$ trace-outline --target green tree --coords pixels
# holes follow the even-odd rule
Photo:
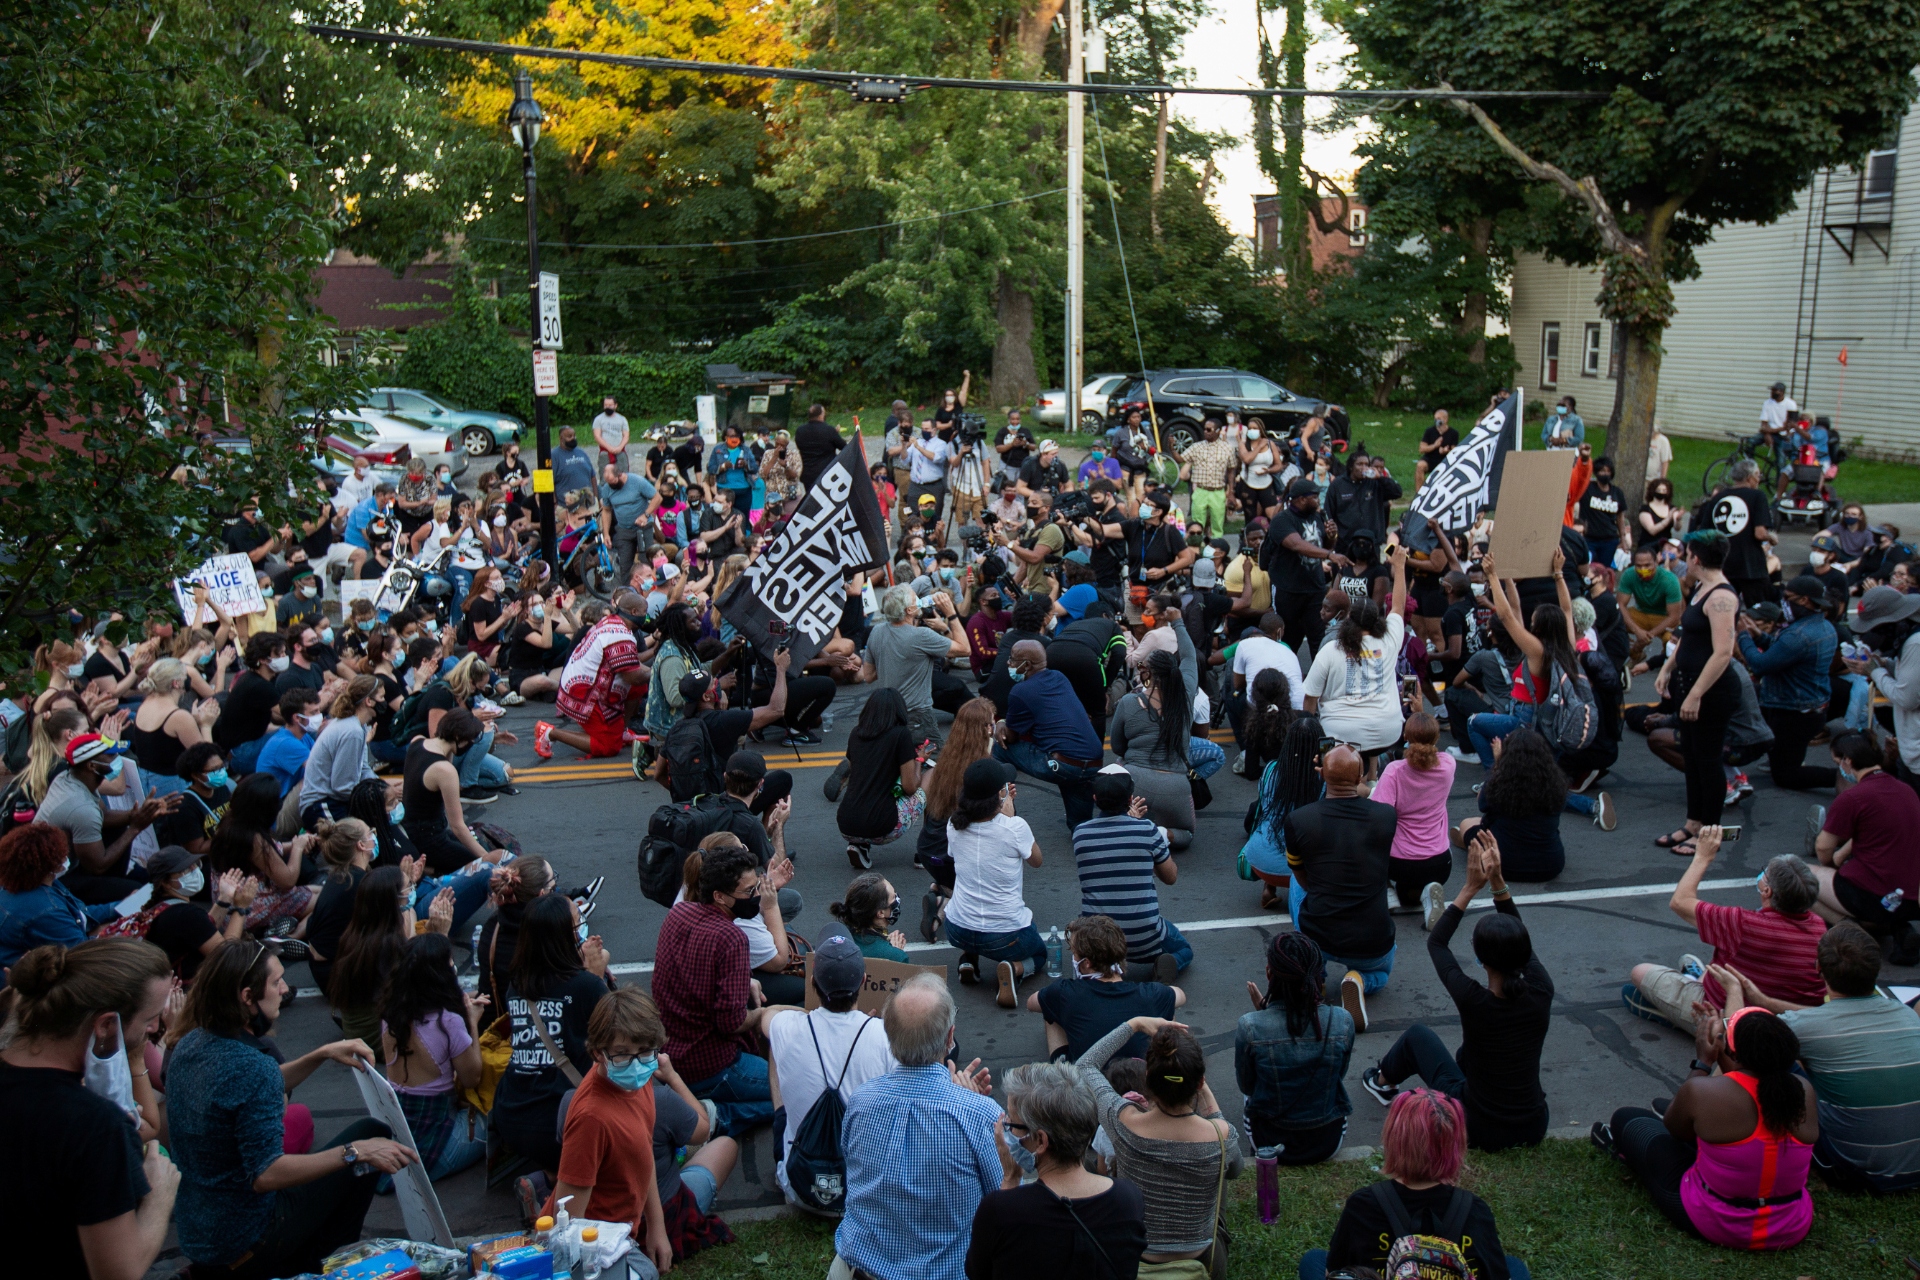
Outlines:
[[[123,610],[133,621],[171,600],[170,582],[217,549],[223,517],[257,494],[270,520],[289,512],[314,438],[289,406],[324,408],[347,400],[355,371],[326,364],[326,328],[308,304],[312,269],[329,248],[332,231],[312,153],[289,120],[264,116],[201,62],[193,33],[163,24],[161,7],[46,0],[0,18],[0,260],[0,309],[12,328],[0,360],[0,667],[11,669],[65,608]],[[214,430],[250,437],[251,453],[232,453],[196,443],[196,432]]]
[[[1646,444],[1656,402],[1664,333],[1673,313],[1672,282],[1699,274],[1696,251],[1720,225],[1735,222],[1769,223],[1789,212],[1818,169],[1856,159],[1895,132],[1916,91],[1912,70],[1920,58],[1920,4],[1914,0],[1756,5],[1737,0],[1682,4],[1661,0],[1576,0],[1547,9],[1506,0],[1464,7],[1426,0],[1372,0],[1354,7],[1345,20],[1365,74],[1379,83],[1470,88],[1578,90],[1606,95],[1603,102],[1429,103],[1411,110],[1466,113],[1513,167],[1561,199],[1531,225],[1538,246],[1560,261],[1601,266],[1600,309],[1626,332],[1620,430],[1612,446],[1623,487],[1633,493],[1643,481]]]

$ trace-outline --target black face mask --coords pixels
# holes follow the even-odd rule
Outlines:
[[[1594,478],[1595,482],[1604,486],[1610,484],[1613,478],[1612,473],[1595,473]]]
[[[902,908],[900,900],[896,898],[891,901],[884,922],[889,929],[898,924]]]
[[[751,919],[761,914],[761,899],[757,896],[743,899],[734,898],[731,910],[733,918],[742,920]]]
[[[265,1014],[256,1010],[248,1020],[248,1032],[256,1038],[265,1037],[272,1029],[273,1023]]]

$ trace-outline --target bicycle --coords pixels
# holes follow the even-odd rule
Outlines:
[[[600,536],[598,520],[590,517],[577,531],[578,537],[561,561],[560,574],[563,581],[575,575],[583,588],[602,600],[609,599],[616,585],[616,568],[608,546]]]
[[[1734,452],[1710,463],[1703,473],[1702,486],[1703,496],[1710,496],[1724,477],[1726,471],[1736,463],[1744,460],[1754,462],[1760,469],[1759,487],[1766,493],[1773,493],[1778,487],[1780,468],[1774,448],[1764,435],[1757,433],[1751,435],[1735,432],[1726,432],[1727,437],[1736,442]]]

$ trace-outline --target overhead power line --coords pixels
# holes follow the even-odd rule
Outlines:
[[[958,89],[1041,94],[1230,96],[1252,98],[1316,97],[1357,101],[1486,101],[1538,99],[1599,102],[1609,97],[1606,93],[1558,90],[1391,89],[1315,89],[1280,87],[1204,87],[1181,85],[973,79],[833,71],[813,68],[775,67],[664,58],[477,41],[312,24],[305,29],[321,38],[436,49],[480,55],[605,64],[649,70],[833,85],[848,88],[858,100],[897,101],[907,92],[931,89]]]

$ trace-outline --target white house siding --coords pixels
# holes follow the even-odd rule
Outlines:
[[[1664,429],[1674,434],[1711,438],[1757,427],[1759,404],[1772,381],[1788,381],[1794,398],[1810,412],[1830,414],[1843,435],[1881,456],[1920,455],[1920,119],[1916,108],[1900,147],[1887,258],[1861,233],[1851,262],[1821,227],[1824,177],[1800,197],[1797,208],[1772,226],[1738,225],[1724,228],[1699,252],[1700,276],[1675,286],[1676,318],[1666,337],[1657,412]],[[1602,422],[1610,415],[1614,386],[1607,367],[1613,328],[1597,314],[1598,273],[1522,254],[1513,273],[1512,335],[1529,397],[1549,401],[1573,393],[1585,419]],[[1803,338],[1799,378],[1794,373],[1796,310],[1800,307],[1803,249],[1809,294],[1813,283],[1813,253],[1822,257],[1810,366]],[[1542,326],[1551,321],[1561,324],[1560,374],[1553,388],[1542,383]],[[1602,359],[1598,377],[1582,376],[1580,355],[1585,324],[1601,323]],[[1834,176],[1835,208],[1841,191],[1854,189],[1852,176]],[[1836,357],[1844,344],[1849,360],[1843,376]]]

